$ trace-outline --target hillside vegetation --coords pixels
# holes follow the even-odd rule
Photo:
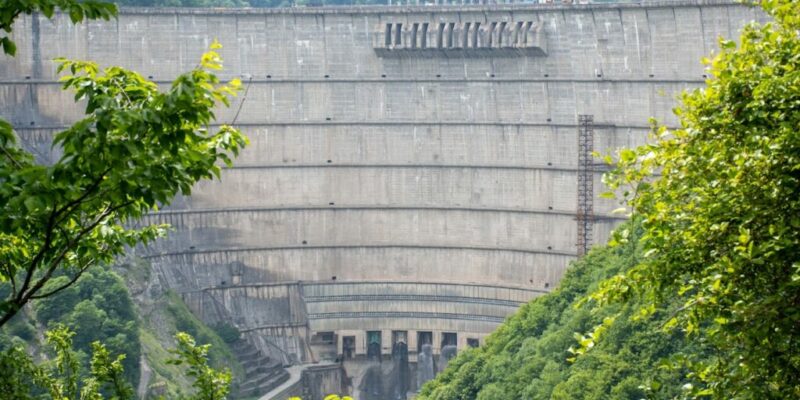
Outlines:
[[[632,242],[626,246],[597,248],[571,266],[558,289],[525,305],[488,338],[485,346],[463,352],[448,367],[446,371],[423,388],[420,398],[434,400],[474,399],[484,400],[531,399],[640,399],[649,394],[657,394],[659,398],[671,398],[680,394],[681,387],[688,382],[681,372],[660,368],[661,360],[671,355],[689,351],[701,351],[678,332],[668,333],[658,328],[669,319],[670,310],[659,311],[654,318],[643,320],[634,318],[640,304],[636,302],[622,305],[612,305],[597,309],[587,305],[580,305],[581,300],[598,288],[599,283],[636,265],[641,257],[641,249]],[[580,347],[576,333],[591,331],[605,319],[616,316],[615,320],[592,349],[577,358],[568,350]],[[637,236],[642,230],[638,228],[633,230]],[[630,224],[620,229],[630,229]]]
[[[25,312],[14,317],[9,325],[5,326],[0,334],[0,347],[5,350],[13,343],[22,343],[33,352],[43,356],[44,331],[64,325],[76,334],[72,338],[73,347],[85,369],[88,370],[89,356],[92,352],[91,343],[95,341],[103,342],[112,355],[125,354],[123,365],[125,372],[124,378],[135,388],[139,380],[141,347],[139,337],[139,323],[134,305],[125,285],[118,275],[109,269],[96,268],[85,273],[77,282],[52,296],[34,302],[32,307]],[[64,276],[58,276],[50,281],[47,285],[54,287],[60,286],[68,279]]]

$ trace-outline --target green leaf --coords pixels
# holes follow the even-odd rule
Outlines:
[[[7,37],[2,37],[4,38],[0,38],[0,45],[2,45],[3,50],[5,54],[12,56],[16,55],[16,45],[11,39]]]

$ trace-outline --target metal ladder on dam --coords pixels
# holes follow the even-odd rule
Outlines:
[[[593,115],[578,115],[578,158],[577,181],[577,253],[578,257],[585,255],[592,243],[592,237],[594,222],[593,202],[594,196],[593,184],[594,176],[593,156],[594,130],[594,119]]]

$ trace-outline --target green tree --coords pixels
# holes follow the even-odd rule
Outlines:
[[[111,353],[127,355],[123,363],[128,381],[135,385],[138,381],[140,370],[139,362],[141,351],[138,320],[133,302],[121,278],[112,269],[96,268],[83,274],[74,285],[51,296],[33,302],[33,316],[36,322],[46,326],[66,325],[75,333],[73,344],[76,351],[88,354],[92,352],[91,343],[101,341]],[[21,337],[28,325],[26,321],[27,315],[22,312],[7,325],[18,329],[9,328],[7,332]],[[64,275],[53,278],[44,288],[46,291],[64,284],[68,280]],[[81,359],[84,364],[89,360]]]
[[[46,333],[47,342],[54,351],[54,358],[52,362],[35,363],[21,346],[14,346],[0,354],[0,394],[6,398],[18,400],[31,400],[45,398],[56,400],[78,399],[83,400],[126,400],[134,398],[134,391],[125,378],[125,372],[123,366],[124,355],[113,357],[104,345],[97,341],[92,343],[92,356],[88,371],[83,371],[77,355],[72,348],[73,332],[61,325]],[[197,390],[193,400],[224,400],[227,393],[230,380],[229,373],[216,371],[208,366],[206,354],[209,346],[196,346],[192,337],[184,333],[178,333],[175,337],[178,346],[173,352],[176,357],[171,363],[187,366],[186,374],[194,378],[194,386]]]
[[[663,360],[685,353],[701,353],[705,350],[696,343],[687,340],[681,332],[664,332],[661,328],[679,304],[667,304],[650,319],[637,318],[641,303],[611,304],[593,309],[582,304],[585,297],[594,292],[603,281],[637,265],[642,254],[640,246],[633,240],[625,246],[595,248],[586,256],[572,264],[557,289],[524,305],[487,338],[484,346],[461,352],[456,359],[451,361],[446,370],[422,388],[419,398],[426,400],[500,400],[515,399],[538,400],[592,400],[601,399],[628,400],[681,398],[683,385],[695,383],[681,371],[660,368]],[[589,349],[584,349],[577,358],[574,354],[587,335],[575,334],[594,329],[594,345]],[[630,232],[633,239],[642,233],[636,220],[620,227]],[[603,323],[613,317],[614,324]]]
[[[188,334],[180,332],[175,336],[177,343],[177,348],[172,351],[177,357],[169,362],[176,365],[187,365],[187,375],[193,377],[195,380],[192,386],[196,389],[196,393],[192,400],[220,400],[225,399],[228,392],[231,376],[229,371],[216,371],[208,365],[208,350],[210,345],[196,345],[194,339]]]
[[[164,225],[131,228],[143,215],[167,204],[179,193],[188,195],[196,181],[220,175],[221,163],[231,165],[230,154],[236,154],[248,141],[239,131],[225,124],[214,132],[208,127],[214,118],[213,108],[219,103],[227,105],[241,85],[239,79],[223,85],[212,72],[222,67],[216,44],[204,55],[197,69],[178,77],[167,91],[161,92],[156,84],[143,78],[139,74],[116,67],[102,69],[92,62],[60,60],[59,72],[68,71],[70,75],[62,77],[63,87],[76,91],[75,99],[87,102],[86,117],[68,129],[56,135],[54,144],[61,147],[64,155],[52,165],[37,164],[32,156],[19,146],[13,127],[0,119],[0,204],[5,204],[0,219],[0,281],[11,287],[9,293],[0,303],[0,326],[4,325],[29,301],[50,296],[71,286],[92,265],[107,263],[123,253],[126,248],[150,241],[164,233]],[[62,284],[47,290],[41,290],[57,275],[67,276]]]
[[[0,44],[4,53],[13,56],[16,52],[16,46],[9,36],[13,30],[13,24],[20,15],[31,14],[40,12],[48,18],[52,18],[57,9],[69,15],[72,22],[77,23],[87,19],[102,19],[107,20],[117,15],[117,7],[112,3],[88,0],[4,0],[0,4],[0,30],[4,31],[6,35],[0,36]]]
[[[635,268],[614,278],[592,297],[601,302],[642,298],[644,311],[654,310],[667,299],[679,299],[681,305],[665,326],[682,330],[714,351],[702,355],[690,354],[673,365],[690,368],[689,376],[700,382],[690,394],[723,399],[777,399],[800,398],[800,36],[800,2],[790,0],[760,0],[760,4],[774,19],[773,23],[745,27],[739,43],[721,39],[721,52],[707,61],[713,77],[703,89],[685,93],[677,112],[682,128],[674,130],[656,126],[652,144],[620,151],[617,169],[605,179],[615,188],[626,188],[625,200],[642,219],[645,232],[641,239],[646,256]]]
[[[81,300],[80,288],[75,286],[71,286],[53,295],[34,302],[34,308],[36,311],[36,319],[46,325],[53,321],[59,321],[64,317],[70,314]],[[69,282],[69,278],[65,276],[57,276],[51,280],[44,286],[44,290],[50,291],[55,288],[65,285]]]
[[[15,346],[0,354],[0,391],[6,398],[23,400],[43,398],[58,400],[78,399],[83,400],[100,400],[104,398],[102,391],[109,394],[105,398],[117,400],[132,399],[133,390],[122,377],[123,373],[122,362],[124,356],[112,357],[102,344],[94,342],[90,372],[82,375],[77,355],[72,349],[72,338],[74,334],[62,325],[46,333],[47,343],[53,348],[55,355],[53,362],[46,362],[38,365],[32,361],[30,357],[21,346]],[[83,375],[87,375],[83,380],[79,379]]]

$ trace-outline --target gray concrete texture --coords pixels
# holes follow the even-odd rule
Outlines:
[[[758,11],[727,0],[700,0],[588,6],[532,5],[329,8],[263,10],[123,9],[117,20],[72,25],[67,19],[21,18],[15,28],[19,56],[0,62],[0,116],[12,121],[26,145],[47,162],[58,155],[48,146],[53,133],[79,118],[83,109],[56,83],[54,57],[88,59],[132,69],[165,85],[179,73],[193,68],[215,37],[223,44],[224,80],[239,76],[250,88],[239,113],[241,98],[217,113],[219,123],[236,122],[253,142],[220,180],[199,183],[189,198],[179,198],[171,208],[147,218],[147,222],[168,222],[176,228],[170,237],[144,250],[168,285],[184,293],[210,287],[221,314],[256,332],[271,320],[310,324],[312,330],[425,330],[488,333],[520,303],[554,288],[576,253],[577,161],[577,115],[595,115],[595,149],[604,152],[645,142],[650,116],[674,127],[678,122],[671,112],[680,90],[701,87],[706,77],[699,59],[715,50],[718,36],[734,38],[745,23],[766,18]],[[387,24],[402,24],[407,44],[414,24],[469,26],[520,22],[535,30],[536,52],[518,53],[481,41],[481,51],[422,51],[407,49],[393,57],[381,42]],[[305,314],[296,319],[276,294],[235,287],[285,281],[325,282],[324,289],[304,285]],[[617,203],[597,197],[594,239],[603,243],[620,218],[611,214]],[[596,195],[603,191],[599,171],[595,178]],[[445,294],[434,286],[451,284]]]

